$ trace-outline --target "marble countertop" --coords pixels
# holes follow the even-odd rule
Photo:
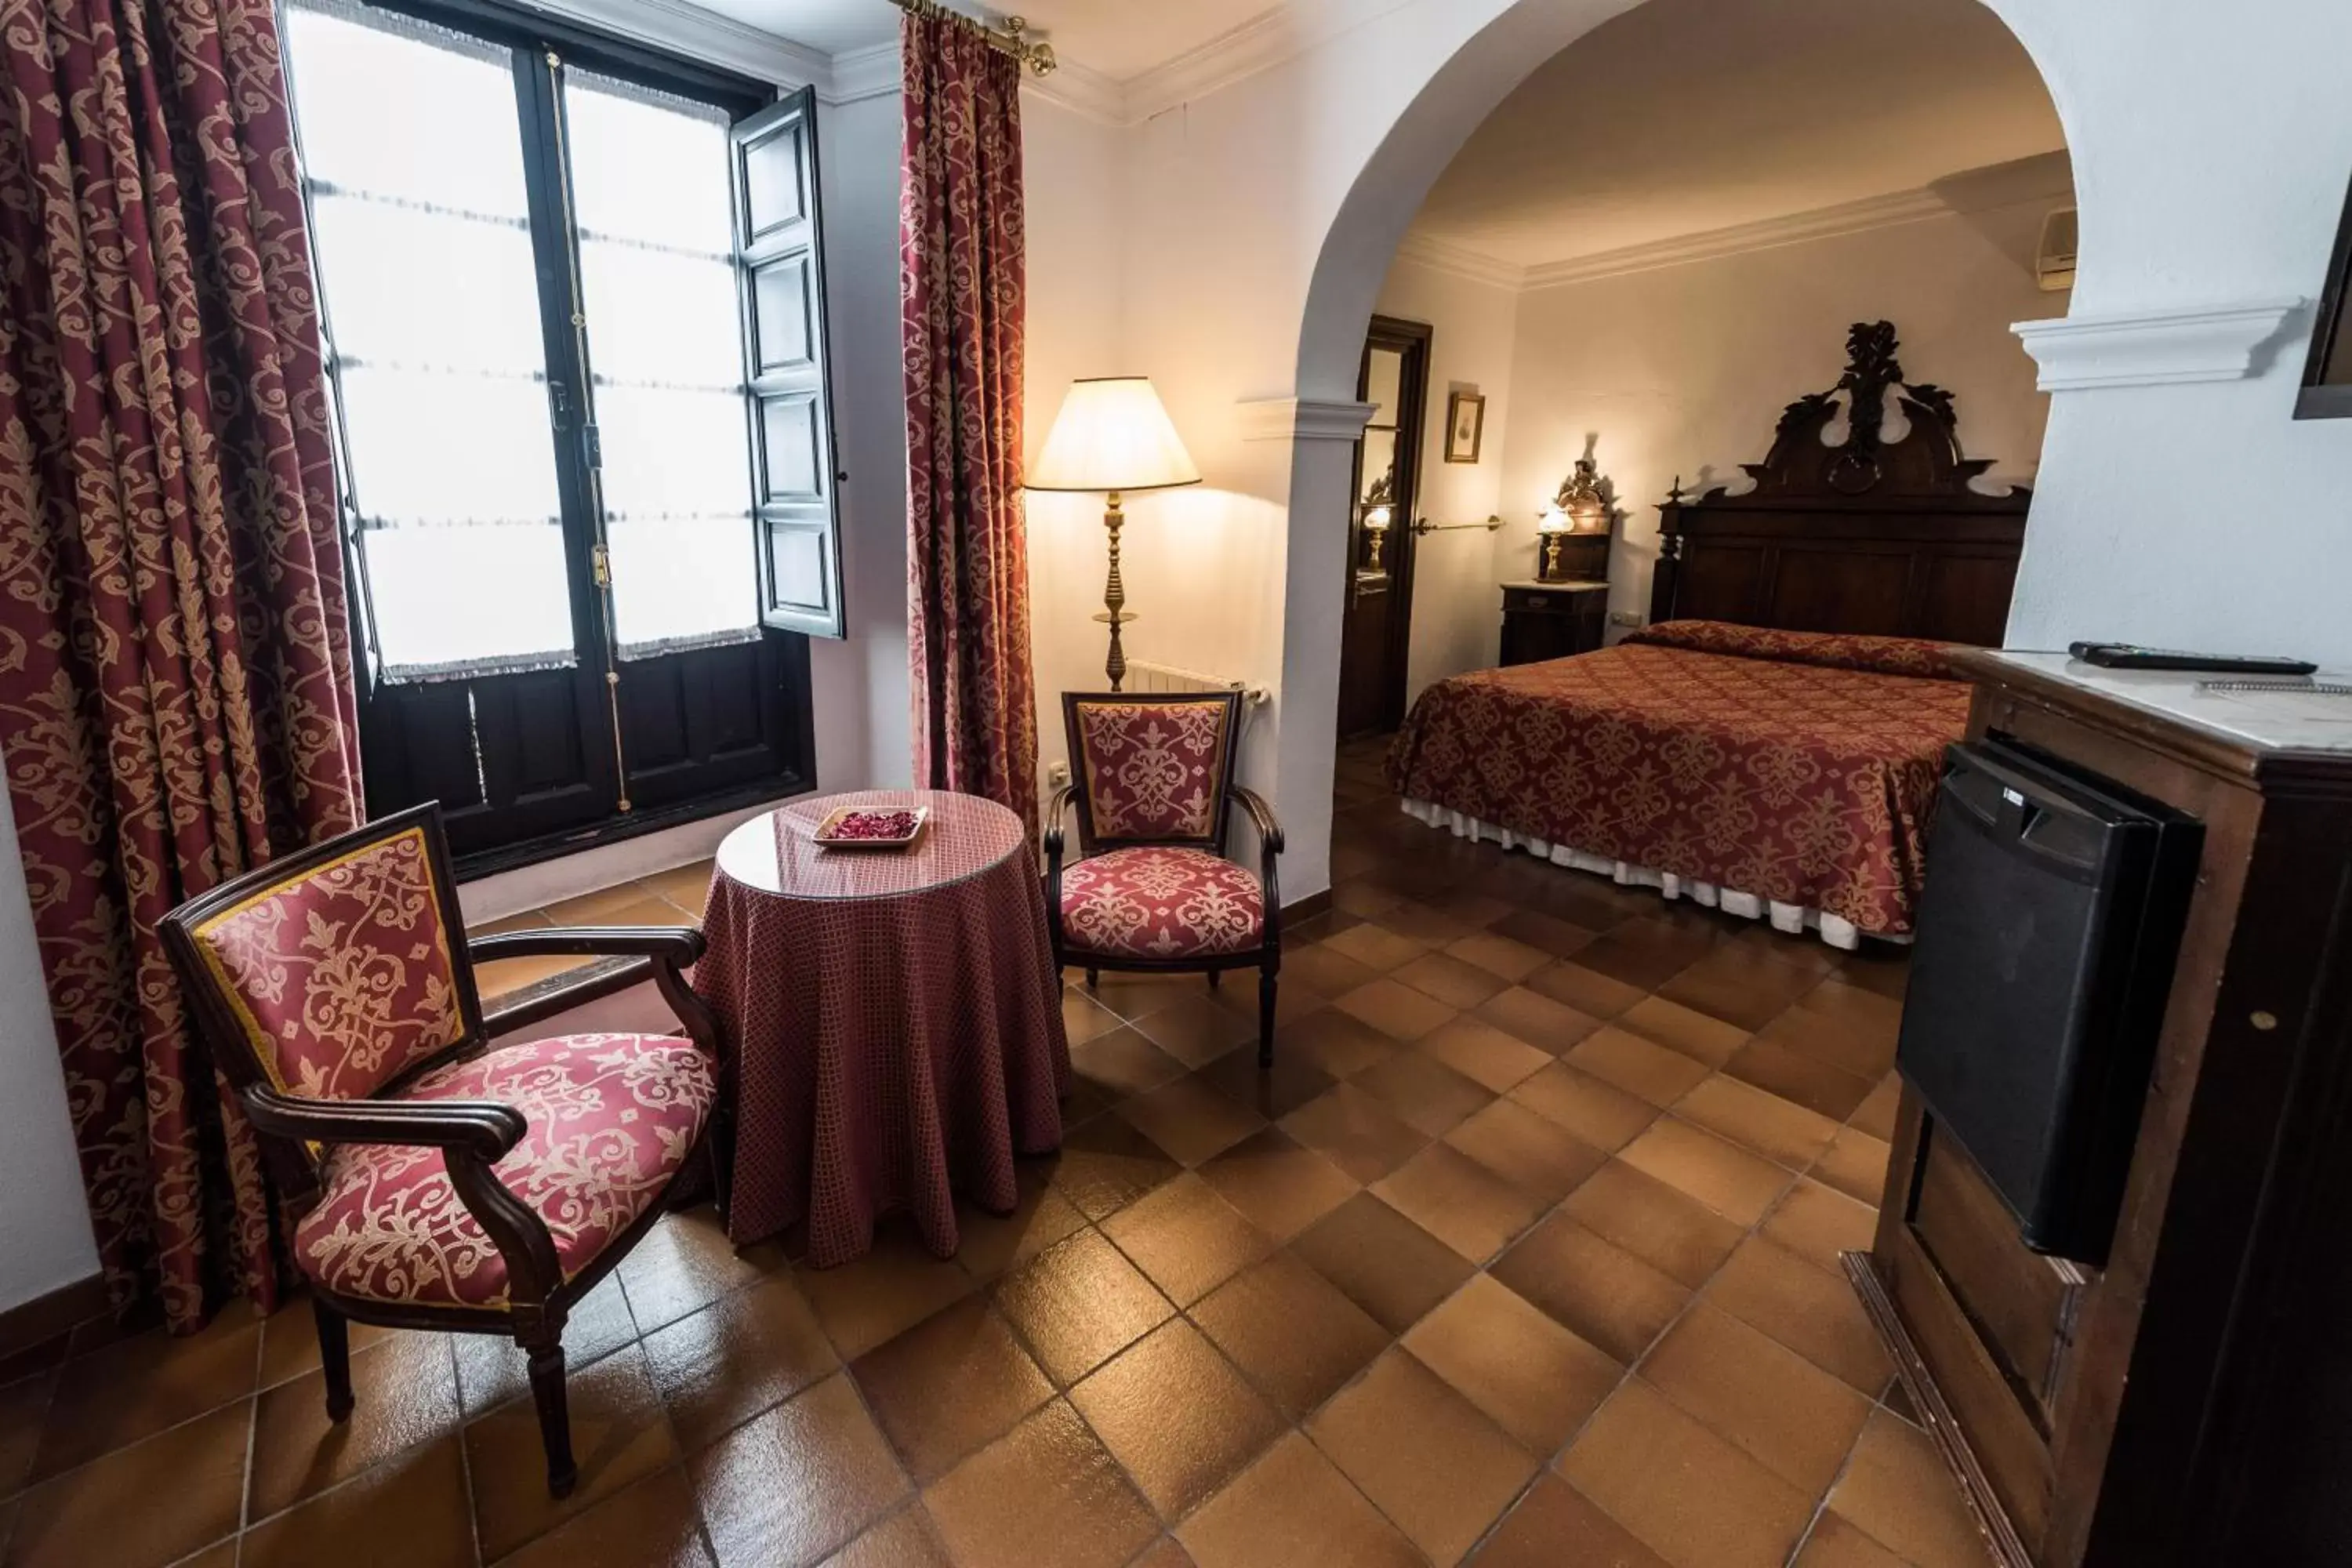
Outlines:
[[[2352,753],[2352,690],[2332,695],[2320,689],[2334,685],[2352,689],[2352,671],[2323,671],[2310,678],[2270,677],[2185,671],[2117,669],[2088,664],[2062,652],[1982,650],[1990,659],[2070,684],[2231,740],[2268,750]],[[2231,690],[2223,688],[2232,682],[2252,682],[2272,689]]]

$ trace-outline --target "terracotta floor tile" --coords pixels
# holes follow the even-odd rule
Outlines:
[[[674,914],[666,921],[643,920],[643,907],[659,897],[634,881],[626,881],[545,906],[540,912],[551,923],[558,926],[603,926],[636,923],[677,923]]]
[[[1268,1254],[1277,1244],[1253,1226],[1197,1173],[1188,1172],[1103,1222],[1101,1229],[1178,1307],[1188,1307],[1234,1274]]]
[[[1561,1127],[1513,1100],[1502,1099],[1453,1129],[1444,1141],[1548,1206],[1566,1197],[1605,1162],[1608,1157]]]
[[[1546,1456],[1559,1449],[1612,1391],[1626,1369],[1488,1275],[1481,1274],[1416,1325],[1403,1339],[1404,1346],[1534,1455]]]
[[[1834,1513],[1823,1511],[1817,1520],[1811,1534],[1792,1564],[1792,1568],[1908,1568],[1904,1560]]]
[[[1476,966],[1514,988],[1538,970],[1546,966],[1555,955],[1492,930],[1477,930],[1449,943],[1444,951],[1451,956]]]
[[[1830,1494],[1828,1509],[1906,1560],[1923,1568],[1986,1568],[1990,1559],[1968,1510],[1931,1437],[1883,1410],[1873,1414],[1853,1449],[1844,1475]]]
[[[1287,1425],[1281,1414],[1240,1377],[1215,1347],[1190,1323],[1179,1318],[1161,1326],[1071,1388],[1069,1399],[1163,1519],[1173,1522],[1191,1511],[1277,1437]]]
[[[1489,970],[1445,951],[1428,952],[1396,970],[1394,978],[1448,1006],[1458,1009],[1474,1008],[1508,987],[1510,983]]]
[[[331,1562],[337,1568],[471,1568],[475,1562],[474,1531],[458,1437],[453,1426],[446,1436],[392,1458],[249,1530],[240,1543],[240,1561],[256,1568],[313,1568]]]
[[[1882,943],[1868,943],[1859,952],[1840,955],[1836,976],[1842,983],[1864,988],[1899,1002],[1905,996],[1908,973],[1908,949]]]
[[[1573,1068],[1658,1107],[1668,1106],[1708,1076],[1708,1067],[1688,1057],[1613,1026],[1601,1029],[1572,1048],[1562,1059]]]
[[[1346,994],[1376,977],[1380,971],[1321,942],[1293,952],[1286,939],[1281,981],[1286,984],[1297,982],[1326,998]]]
[[[255,1392],[262,1326],[250,1309],[241,1303],[224,1310],[201,1332],[181,1338],[152,1330],[69,1360],[62,1366],[29,1480],[44,1479]]]
[[[1893,1369],[1873,1327],[1846,1280],[1808,1264],[1759,1236],[1745,1240],[1706,1288],[1708,1302],[1767,1334],[1868,1397],[1886,1387]]]
[[[1553,1474],[1540,1477],[1472,1561],[1480,1568],[1671,1568],[1664,1562],[1593,1503]]]
[[[1645,989],[1565,961],[1533,974],[1524,983],[1529,989],[1597,1020],[1612,1020],[1648,994]]]
[[[1556,1214],[1528,1234],[1491,1267],[1492,1277],[1622,1363],[1632,1365],[1685,1308],[1692,1293],[1685,1286],[1561,1215]]]
[[[1883,1195],[1892,1150],[1888,1142],[1849,1127],[1842,1131],[1809,1173],[1816,1179],[1863,1203],[1876,1206]]]
[[[1792,1101],[1835,1121],[1844,1121],[1868,1096],[1872,1084],[1760,1034],[1738,1050],[1723,1070],[1766,1091]]]
[[[1276,1061],[1296,1060],[1341,1080],[1400,1053],[1397,1043],[1352,1016],[1324,1006],[1277,1030]]]
[[[996,1302],[1045,1372],[1061,1386],[1073,1383],[1172,1315],[1174,1309],[1143,1274],[1103,1236],[1089,1229],[1060,1242],[1008,1276],[996,1287]]]
[[[994,1309],[978,1298],[967,1298],[856,1360],[850,1371],[879,1426],[919,1483],[935,1479],[1053,1397],[1052,1385]]]
[[[1851,1117],[1850,1125],[1869,1135],[1891,1141],[1895,1128],[1901,1090],[1900,1079],[1890,1073],[1877,1084]]]
[[[1406,902],[1404,895],[1379,880],[1360,877],[1340,881],[1332,889],[1332,908],[1369,920],[1374,920]]]
[[[448,1335],[412,1331],[395,1334],[350,1357],[355,1407],[347,1421],[337,1425],[327,1417],[323,1373],[313,1372],[264,1392],[257,1402],[250,1484],[252,1518],[265,1518],[403,1451],[456,1430],[461,1422],[461,1408]]]
[[[1201,1508],[1177,1530],[1178,1538],[1199,1568],[1420,1568],[1425,1560],[1307,1438],[1295,1432],[1284,1436],[1256,1463]]]
[[[822,1327],[791,1276],[775,1276],[646,1336],[643,1342],[649,1372],[663,1398],[680,1445],[689,1453],[702,1448],[744,1421],[791,1396],[835,1370],[840,1363]]]
[[[1466,884],[1426,900],[1430,906],[1453,917],[1475,934],[1509,912],[1514,906],[1509,901]]]
[[[832,1268],[797,1270],[793,1278],[838,1353],[850,1361],[918,1323],[975,1288],[971,1277],[953,1262],[934,1257],[906,1227],[895,1226],[877,1233],[873,1247],[862,1258]]]
[[[1065,971],[1066,984],[1080,985],[1089,996],[1131,1022],[1195,995],[1205,984],[1198,974],[1101,970],[1098,985],[1083,987],[1084,971],[1076,965]]]
[[[1544,1200],[1510,1184],[1448,1143],[1433,1143],[1370,1189],[1378,1196],[1474,1264],[1483,1263],[1534,1222],[1548,1205]]]
[[[1412,1043],[1456,1016],[1457,1008],[1384,975],[1337,998],[1333,1005],[1401,1043]]]
[[[1807,1178],[1793,1186],[1761,1227],[1760,1234],[1811,1264],[1843,1279],[1839,1255],[1844,1250],[1867,1250],[1873,1242],[1876,1210]]]
[[[1133,1027],[1163,1052],[1190,1068],[1200,1068],[1223,1056],[1256,1035],[1255,1018],[1244,1018],[1213,1000],[1204,989],[1201,994],[1187,995],[1136,1021]]]
[[[547,1493],[545,1457],[534,1407],[529,1401],[512,1402],[467,1426],[464,1436],[478,1536],[485,1561],[494,1561],[677,1460],[679,1453],[641,1352],[634,1347],[607,1357],[567,1381],[569,1414],[579,1481],[571,1496],[559,1501]]]
[[[1375,1095],[1402,1121],[1428,1137],[1436,1138],[1496,1098],[1490,1090],[1433,1058],[1407,1050],[1360,1073],[1351,1080],[1356,1087]]]
[[[1370,1193],[1362,1193],[1304,1233],[1292,1245],[1292,1251],[1391,1333],[1401,1333],[1461,1285],[1474,1270],[1462,1256]]]
[[[495,1334],[452,1334],[447,1337],[456,1363],[459,1395],[468,1418],[529,1393],[528,1355],[509,1336]],[[623,1287],[616,1275],[608,1275],[570,1314],[562,1334],[568,1366],[575,1372],[635,1341],[639,1335]],[[351,1326],[354,1347],[409,1331],[387,1331],[362,1337],[358,1323]]]
[[[1159,1522],[1114,1460],[1066,1401],[1056,1399],[925,1490],[925,1505],[953,1561],[964,1568],[1118,1568],[1136,1555],[1160,1531]]]
[[[1319,944],[1327,950],[1369,968],[1375,976],[1391,973],[1427,951],[1430,945],[1389,930],[1379,923],[1365,923],[1344,931]],[[1347,992],[1326,991],[1326,994],[1345,995]]]
[[[1046,1184],[1050,1173],[1034,1163],[1023,1170],[1020,1194],[1013,1214],[1003,1215],[991,1215],[968,1204],[959,1204],[957,1214],[960,1240],[957,1260],[974,1279],[990,1280],[1085,1226],[1087,1219],[1064,1196]]]
[[[1620,924],[1575,955],[1579,965],[1647,992],[1660,986],[1700,960],[1714,943],[1712,932],[1680,929],[1653,919],[1638,919]]]
[[[1429,1136],[1398,1118],[1384,1100],[1354,1084],[1342,1083],[1281,1120],[1281,1130],[1329,1161],[1357,1183],[1377,1181],[1399,1166],[1430,1141]]]
[[[1265,1125],[1264,1118],[1239,1106],[1196,1076],[1187,1076],[1118,1106],[1115,1114],[1131,1123],[1183,1166],[1196,1166]]]
[[[1292,1419],[1299,1418],[1314,1409],[1389,1345],[1391,1334],[1307,1264],[1285,1251],[1267,1258],[1225,1284],[1192,1310],[1192,1318],[1231,1360]]]
[[[1552,1063],[1553,1058],[1506,1031],[1475,1017],[1458,1016],[1417,1041],[1413,1048],[1434,1058],[1499,1095]]]
[[[925,1510],[916,1503],[875,1525],[825,1563],[825,1568],[955,1568],[944,1544],[940,1542]]]
[[[1332,1087],[1338,1079],[1312,1063],[1281,1050],[1278,1044],[1276,1060],[1271,1068],[1260,1068],[1255,1049],[1234,1050],[1200,1072],[1199,1079],[1243,1108],[1267,1121],[1275,1121],[1303,1106]]]
[[[1550,1056],[1558,1058],[1600,1026],[1601,1021],[1520,984],[1490,998],[1476,1009],[1476,1016]]]
[[[297,1294],[263,1322],[260,1368],[257,1386],[264,1389],[318,1368],[321,1363],[317,1338],[315,1318],[307,1297]],[[359,1322],[347,1322],[346,1329],[350,1348],[355,1351],[369,1346],[399,1331]],[[7,1490],[5,1462],[0,1464],[0,1494]]]
[[[643,886],[687,911],[698,917],[707,906],[708,897],[715,868],[712,860],[705,859],[650,875],[639,879]]]
[[[1090,1220],[1104,1217],[1175,1176],[1182,1168],[1162,1149],[1127,1121],[1106,1114],[1066,1133],[1061,1152],[1053,1159],[1047,1179],[1051,1187]]]
[[[1812,1497],[1828,1489],[1872,1408],[1872,1401],[1753,1328],[1702,1301],[1682,1318],[1641,1363],[1643,1379],[1801,1492]]]
[[[1630,1008],[1617,1019],[1618,1026],[1719,1068],[1749,1037],[1749,1031],[1653,994]]]
[[[42,1436],[43,1425],[58,1376],[55,1368],[0,1386],[0,1498],[11,1497],[21,1489],[30,1472]]]
[[[1082,1085],[1091,1086],[1111,1104],[1182,1077],[1189,1069],[1185,1063],[1162,1049],[1133,1027],[1115,1023],[1115,1026],[1081,1043],[1073,1040],[1070,1052],[1074,1078]]]
[[[849,1376],[838,1373],[752,1421],[689,1462],[693,1486],[721,1567],[814,1564],[851,1541],[898,1504],[910,1489],[889,1447],[868,1417]]]
[[[1839,1132],[1837,1122],[1726,1074],[1718,1073],[1697,1084],[1671,1108],[1674,1115],[1759,1153],[1794,1172],[1809,1168]]]
[[[1630,1142],[1660,1114],[1657,1106],[1559,1061],[1515,1087],[1508,1098],[1554,1122],[1592,1147],[1611,1152]]]
[[[1811,1521],[1813,1502],[1637,1378],[1627,1380],[1587,1426],[1558,1466],[1566,1479],[1676,1568],[1780,1568]]]
[[[1594,942],[1595,931],[1538,910],[1519,908],[1489,923],[1488,931],[1555,958],[1565,959],[1579,953]]]
[[[162,1568],[237,1529],[252,1411],[250,1398],[242,1399],[37,1485],[17,1500],[6,1561],[11,1568],[92,1568],[92,1542],[104,1542],[106,1561],[130,1568]]]
[[[1861,1076],[1876,1078],[1891,1068],[1902,1013],[1901,1002],[1832,977],[1799,998],[1770,1027],[1784,1033],[1790,1044]]]
[[[1668,1114],[1616,1154],[1621,1162],[1688,1194],[1745,1229],[1755,1225],[1795,1178],[1788,1170]]]
[[[1430,1369],[1402,1349],[1384,1354],[1359,1381],[1344,1389],[1307,1423],[1307,1431],[1331,1461],[1439,1567],[1459,1562],[1538,1468],[1538,1461]]]
[[[1802,965],[1782,963],[1768,950],[1727,945],[1712,952],[1658,987],[1660,996],[1749,1030],[1761,1029],[1797,998],[1819,984],[1819,975]]]
[[[1117,1014],[1085,994],[1082,987],[1065,984],[1060,995],[1067,1041],[1075,1052],[1079,1045],[1122,1027],[1123,1022]]]
[[[577,1518],[499,1563],[495,1568],[712,1568],[716,1562],[704,1542],[698,1506],[686,1470],[669,1468],[605,1500]]]
[[[1414,897],[1380,916],[1380,922],[1389,929],[1412,939],[1436,946],[1449,943],[1471,933],[1476,928],[1475,924]]]
[[[1720,1215],[1683,1193],[1614,1159],[1585,1182],[1562,1205],[1562,1214],[1692,1289],[1703,1284],[1738,1243],[1746,1227]]]
[[[1303,1144],[1279,1127],[1269,1126],[1200,1166],[1199,1174],[1256,1228],[1277,1243],[1285,1242],[1353,1195],[1361,1184],[1321,1154]]]
[[[649,1332],[758,1280],[781,1255],[777,1248],[739,1252],[727,1236],[714,1208],[708,1205],[667,1216],[615,1267],[639,1332]]]

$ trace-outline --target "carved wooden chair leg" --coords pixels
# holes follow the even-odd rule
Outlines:
[[[1086,972],[1087,988],[1091,991],[1097,989],[1099,982],[1099,970],[1089,966]]]
[[[1261,1069],[1270,1068],[1273,1063],[1274,1039],[1276,1026],[1277,973],[1272,966],[1261,969],[1259,1008],[1260,1034],[1258,1061]]]
[[[354,1404],[350,1371],[348,1322],[341,1313],[322,1300],[313,1296],[312,1304],[327,1394],[327,1407],[331,1421],[340,1424],[351,1415]]]
[[[529,1357],[529,1375],[541,1427],[547,1461],[549,1493],[557,1500],[569,1496],[577,1482],[577,1468],[572,1451],[569,1424],[564,1356],[560,1327],[533,1335],[541,1342],[518,1337]]]
[[[1220,987],[1223,971],[1213,969],[1207,972],[1207,979],[1209,987],[1213,990]]]

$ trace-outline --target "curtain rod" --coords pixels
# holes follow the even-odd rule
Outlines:
[[[1001,30],[934,0],[890,0],[899,9],[914,16],[960,24],[979,33],[993,49],[1010,56],[1038,78],[1049,75],[1058,67],[1051,42],[1028,36],[1026,21],[1018,16],[1007,17]]]

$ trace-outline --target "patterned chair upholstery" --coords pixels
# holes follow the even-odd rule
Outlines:
[[[425,805],[271,865],[184,904],[161,922],[165,943],[208,1043],[259,1134],[291,1222],[291,1254],[311,1286],[332,1419],[351,1412],[347,1320],[510,1335],[528,1352],[554,1494],[568,1493],[575,1480],[563,1381],[562,1329],[570,1308],[608,1273],[693,1176],[720,1172],[709,1135],[724,1094],[713,1019],[682,978],[702,947],[688,929],[541,930],[466,941],[436,805]],[[490,1051],[471,968],[475,961],[543,953],[642,955],[689,1036],[577,1034]]]
[[[1253,966],[1260,970],[1260,1062],[1270,1066],[1280,952],[1276,860],[1283,845],[1282,830],[1262,798],[1232,782],[1242,697],[1220,693],[1139,695],[1065,693],[1064,707],[1073,778],[1050,803],[1045,837],[1048,913],[1058,962],[1083,966],[1092,986],[1102,970],[1205,971],[1213,986],[1226,969]],[[1251,816],[1259,833],[1261,863],[1254,870],[1225,858],[1225,840],[1235,804]],[[1063,816],[1075,804],[1086,858],[1065,868]]]

